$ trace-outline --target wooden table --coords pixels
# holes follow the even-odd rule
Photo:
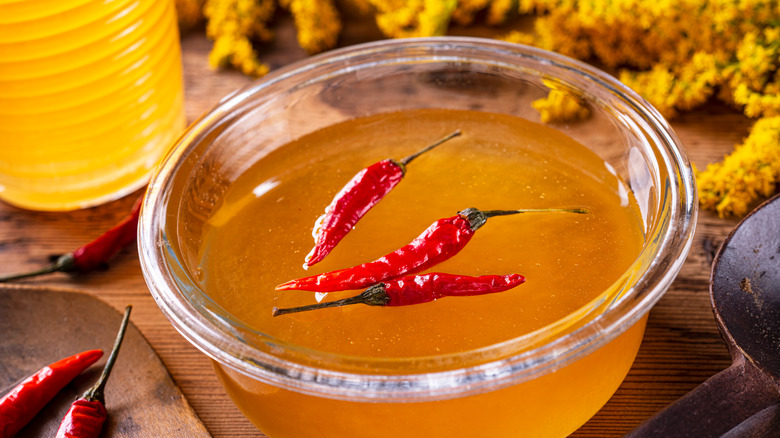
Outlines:
[[[580,437],[606,437],[621,436],[653,413],[673,401],[731,363],[714,322],[708,298],[708,279],[712,257],[721,242],[738,221],[720,219],[709,212],[701,212],[699,218],[694,242],[687,260],[674,284],[651,312],[644,341],[629,376],[605,407],[573,436]],[[109,270],[82,276],[59,274],[28,281],[36,284],[74,288],[96,295],[119,310],[127,304],[134,304],[133,320],[158,353],[196,412],[215,437],[261,436],[233,405],[218,383],[209,360],[180,336],[167,321],[149,294],[141,274],[134,246],[117,255]],[[50,254],[67,252],[92,239],[120,219],[130,208],[136,196],[130,196],[107,205],[68,213],[44,213],[25,211],[0,203],[0,272],[26,271],[46,263]],[[692,161],[701,168],[728,153],[747,133],[752,122],[733,110],[717,103],[711,103],[672,122]],[[209,109],[224,95],[250,80],[235,72],[211,72],[207,65],[207,54],[211,44],[200,33],[184,36],[183,43],[187,117],[190,121]],[[264,56],[274,67],[305,56],[294,40],[294,31],[289,24],[278,29],[276,47]],[[347,28],[343,40],[347,43],[359,42],[371,34],[359,28]]]

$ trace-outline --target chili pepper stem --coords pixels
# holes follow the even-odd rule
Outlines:
[[[0,282],[4,282],[43,275],[56,272],[68,272],[75,269],[75,259],[72,253],[68,253],[61,256],[52,264],[43,268],[29,272],[4,276],[0,277]]]
[[[402,166],[402,167],[407,165],[416,158],[425,153],[447,141],[451,139],[461,135],[461,130],[457,130],[440,139],[428,146],[422,149],[417,152],[402,159],[398,161]]]
[[[289,308],[280,308],[274,307],[272,311],[272,316],[277,316],[291,313],[295,313],[333,307],[338,307],[355,304],[364,304],[374,306],[385,306],[390,299],[385,290],[384,283],[380,283],[368,288],[359,295],[339,300],[332,301],[297,307]]]
[[[487,219],[496,216],[502,216],[526,213],[540,213],[557,212],[583,214],[589,213],[589,210],[585,208],[562,208],[540,209],[497,210],[488,210],[484,211],[474,208],[468,208],[458,213],[458,214],[467,220],[472,230],[475,231],[486,223]]]
[[[559,208],[555,209],[530,209],[508,210],[492,210],[482,211],[488,218],[496,216],[500,216],[517,214],[526,213],[561,212],[573,213],[578,214],[587,214],[589,211],[585,208]]]
[[[87,272],[104,266],[108,259],[124,247],[135,240],[136,233],[142,198],[138,198],[130,214],[116,225],[102,234],[96,239],[82,246],[71,252],[58,257],[54,260],[53,264],[37,270],[25,273],[0,276],[0,282],[4,282],[47,274],[55,272]]]
[[[102,403],[104,402],[104,390],[109,375],[116,361],[121,344],[128,324],[132,306],[128,305],[125,309],[124,315],[116,338],[109,356],[100,377],[94,386],[86,391],[82,398],[88,401],[92,401],[96,400]]]

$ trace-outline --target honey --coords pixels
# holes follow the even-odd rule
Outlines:
[[[0,1],[0,199],[21,207],[40,210],[68,210],[90,206],[118,198],[145,184],[150,173],[184,128],[181,58],[174,2],[170,0],[119,0],[110,2],[93,0],[47,0],[34,2]]]
[[[623,181],[592,151],[552,128],[505,115],[481,112],[428,109],[386,114],[351,120],[312,133],[270,152],[237,179],[204,227],[200,256],[201,287],[218,304],[253,329],[286,342],[316,351],[353,357],[399,359],[453,355],[473,351],[539,331],[594,301],[621,278],[638,256],[644,242],[643,224],[637,204]],[[461,398],[423,403],[361,403],[304,395],[253,380],[220,365],[217,372],[239,407],[270,437],[331,436],[560,436],[570,433],[595,413],[620,384],[636,354],[644,329],[644,319],[608,345],[561,370],[515,386]],[[423,304],[390,308],[359,305],[271,317],[272,308],[312,304],[323,297],[307,291],[275,291],[274,286],[292,279],[348,267],[376,259],[410,242],[437,219],[451,216],[468,207],[490,210],[538,208],[587,208],[589,214],[531,213],[490,218],[463,251],[429,271],[471,275],[519,273],[526,277],[526,283],[509,291],[481,296],[446,298]],[[381,159],[405,156],[459,128],[463,134],[410,163],[402,182],[371,210],[323,261],[305,271],[302,265],[314,242],[311,235],[314,222],[345,183],[360,170]],[[474,417],[473,430],[464,429],[464,422],[447,423],[445,418]],[[360,291],[330,292],[324,300],[348,297]],[[559,409],[567,409],[566,422],[549,415]],[[544,424],[546,414],[556,424]]]

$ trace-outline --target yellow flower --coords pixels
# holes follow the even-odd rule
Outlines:
[[[273,16],[276,6],[274,0],[206,0],[204,7],[204,14],[208,21],[206,32],[209,37],[214,38],[227,34],[242,35],[250,39],[256,38],[262,41],[268,41],[273,37],[273,33],[268,29],[267,24]]]
[[[280,0],[281,5],[289,10],[294,17],[299,45],[310,54],[318,53],[335,47],[342,26],[338,12],[332,0]]]
[[[535,41],[535,36],[528,33],[523,32],[514,30],[507,34],[498,38],[508,42],[519,44],[530,45],[534,45]]]
[[[746,140],[721,162],[708,165],[704,171],[697,174],[697,181],[700,203],[704,208],[713,209],[722,217],[730,215],[744,215],[762,197],[768,197],[774,193],[776,185],[780,183],[780,117],[771,117],[758,120],[755,124]]]
[[[656,64],[651,70],[643,72],[635,72],[627,70],[622,71],[620,75],[621,81],[641,94],[657,109],[666,117],[674,117],[679,109],[691,109],[705,102],[714,93],[714,86],[720,79],[714,57],[707,53],[696,53],[690,61],[673,66],[668,66],[661,64]]]
[[[274,0],[206,0],[203,10],[204,14],[208,21],[206,29],[207,35],[215,42],[209,57],[209,64],[214,68],[233,66],[249,76],[257,77],[265,75],[269,70],[268,66],[260,62],[251,40],[268,41],[274,36],[267,26],[268,21],[272,18],[275,8]]]
[[[377,9],[376,21],[379,28],[386,36],[395,38],[441,36],[445,34],[451,17],[458,0],[369,0]]]
[[[246,75],[254,77],[259,77],[268,73],[269,67],[265,64],[259,61],[250,41],[243,37],[230,34],[219,37],[214,41],[214,45],[209,55],[209,63],[214,68],[234,67]]]
[[[486,19],[487,24],[494,26],[504,23],[509,16],[518,8],[517,0],[491,0]]]
[[[491,0],[458,0],[457,5],[452,15],[452,20],[462,26],[470,25],[473,21],[477,13],[487,8],[491,4]]]
[[[487,9],[486,20],[487,24],[493,26],[501,25],[512,15],[518,12],[518,0],[458,0],[456,8],[452,15],[453,21],[462,26],[466,26],[472,23],[476,14]]]
[[[590,110],[576,97],[567,92],[552,88],[549,92],[547,97],[536,100],[532,103],[533,108],[537,110],[543,123],[555,123],[568,122],[586,119],[590,114]]]

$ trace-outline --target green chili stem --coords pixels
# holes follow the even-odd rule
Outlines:
[[[107,380],[117,358],[119,351],[128,323],[132,306],[126,306],[124,315],[111,352],[108,358],[101,375],[96,384],[85,393],[84,398],[89,401],[98,400],[102,402],[104,401],[104,391]]]
[[[583,214],[590,212],[584,208],[541,209],[500,210],[492,210],[484,211],[474,208],[468,208],[459,212],[460,216],[468,221],[471,229],[475,231],[485,224],[488,218],[496,216],[501,216],[525,213],[536,213],[559,212]]]
[[[558,209],[530,209],[508,210],[494,210],[482,211],[483,214],[488,218],[496,216],[500,216],[517,214],[526,213],[535,213],[558,212],[564,212],[580,214],[585,214],[589,213],[589,210],[585,208],[560,208]]]
[[[280,308],[274,307],[272,311],[272,316],[277,316],[291,313],[295,313],[326,308],[338,307],[355,304],[364,304],[374,306],[383,306],[387,304],[390,298],[385,291],[384,283],[380,283],[368,288],[359,295],[343,299],[291,308]]]
[[[432,144],[417,152],[400,160],[399,162],[402,166],[406,166],[413,160],[424,153],[432,149],[453,138],[461,135],[461,130],[456,130],[450,134],[438,140]]]
[[[0,282],[4,282],[43,275],[55,272],[67,272],[73,269],[75,260],[72,252],[59,257],[53,264],[33,271],[5,276],[0,277]]]

